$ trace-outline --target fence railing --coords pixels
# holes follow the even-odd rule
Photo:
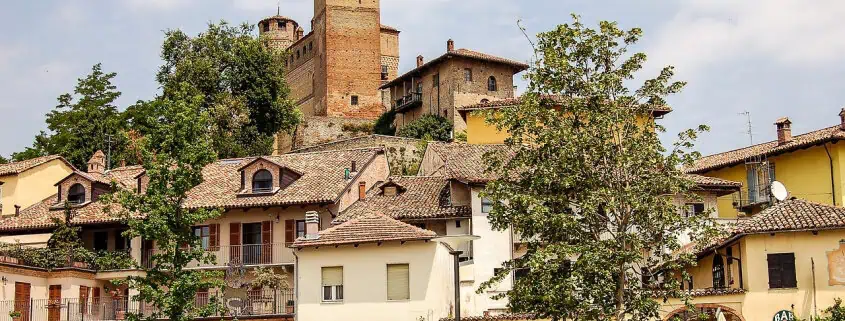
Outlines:
[[[155,315],[158,310],[153,305],[132,300],[125,297],[103,297],[82,299],[78,298],[57,299],[40,299],[0,301],[0,321],[102,321],[111,320],[118,321],[126,319],[127,314],[133,313],[145,316]],[[295,313],[294,308],[295,304],[293,292],[289,290],[265,290],[247,291],[246,296],[236,297],[219,296],[221,303],[220,310],[211,317],[260,316],[265,315],[291,315]],[[195,302],[195,306],[204,306],[212,302],[210,293],[198,293]]]
[[[232,245],[210,247],[206,250],[212,257],[211,263],[192,261],[187,267],[191,268],[210,267],[224,267],[229,265],[229,263],[238,263],[247,266],[262,265],[285,264],[293,263],[291,259],[292,255],[292,250],[286,247],[284,243],[272,243],[268,244]],[[143,252],[142,257],[142,265],[147,268],[151,268],[155,264],[153,256],[162,252],[157,249],[148,249]]]

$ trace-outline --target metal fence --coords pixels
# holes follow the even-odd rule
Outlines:
[[[57,300],[45,299],[16,300],[0,301],[0,321],[86,321],[125,320],[128,313],[133,313],[149,316],[158,311],[153,305],[140,302],[123,297],[105,298],[70,298]],[[231,297],[221,296],[222,308],[214,317],[251,316],[270,315],[294,315],[294,296],[292,290],[249,290],[244,297]],[[209,293],[198,293],[195,302],[196,307],[206,305],[211,302]]]
[[[238,263],[246,266],[257,265],[261,265],[284,264],[291,263],[287,254],[292,250],[287,248],[284,243],[265,244],[231,245],[209,247],[206,251],[212,256],[212,263],[198,262],[195,261],[188,264],[188,268],[211,267],[224,267],[231,263]],[[142,265],[147,268],[151,268],[155,264],[153,256],[162,252],[156,249],[146,249],[142,255]]]

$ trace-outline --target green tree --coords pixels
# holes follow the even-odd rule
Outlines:
[[[394,125],[395,114],[396,114],[395,110],[391,109],[380,116],[375,122],[373,128],[373,133],[382,135],[393,136],[395,135],[396,129]]]
[[[201,95],[191,95],[190,85],[185,84],[180,91],[150,102],[159,114],[144,114],[155,119],[145,119],[144,123],[150,126],[149,130],[138,143],[146,176],[150,179],[144,193],[137,193],[133,190],[122,189],[105,198],[110,205],[108,209],[125,220],[129,228],[124,235],[128,238],[140,237],[145,240],[155,241],[157,252],[148,257],[149,264],[142,265],[134,261],[136,267],[146,272],[145,277],[130,277],[125,281],[129,287],[138,291],[138,296],[131,299],[151,304],[157,308],[153,313],[145,315],[133,314],[129,316],[129,321],[165,319],[176,321],[185,321],[214,314],[219,306],[217,296],[212,296],[208,305],[196,306],[195,295],[198,290],[221,288],[221,271],[207,271],[184,269],[191,261],[210,262],[214,258],[200,246],[200,241],[191,231],[192,226],[220,215],[220,211],[215,209],[187,210],[182,206],[190,189],[202,182],[202,168],[214,160],[215,154],[211,147],[207,111],[200,108],[205,98]]]
[[[0,155],[0,164],[5,164],[9,162],[9,159]]]
[[[167,30],[161,53],[164,62],[156,77],[163,89],[163,96],[170,97],[181,92],[183,83],[188,83],[202,95],[202,100],[198,107],[210,117],[212,146],[220,158],[253,155],[265,155],[271,152],[274,135],[281,131],[292,131],[300,121],[300,113],[289,98],[290,91],[284,79],[285,53],[266,46],[263,40],[254,36],[253,26],[246,24],[237,27],[222,22],[209,25],[207,30],[193,38],[179,30]],[[136,109],[135,113],[145,113]]]
[[[451,141],[452,125],[446,118],[441,116],[432,114],[426,114],[414,121],[407,124],[397,131],[396,135],[403,137],[422,139],[426,137],[439,141]]]
[[[120,159],[125,143],[122,139],[123,123],[118,110],[114,102],[121,94],[111,82],[117,74],[103,72],[101,64],[97,64],[92,67],[91,73],[84,78],[79,78],[73,94],[67,93],[58,96],[58,106],[45,116],[49,132],[41,132],[35,139],[34,145],[19,153],[13,154],[13,159],[20,160],[51,154],[58,154],[63,156],[70,162],[80,168],[85,168],[87,161],[98,150],[108,150],[110,139],[113,159]]]
[[[827,316],[818,318],[817,320],[824,321],[845,321],[845,306],[842,305],[842,298],[834,298],[834,305],[825,309],[824,312]]]
[[[573,21],[537,36],[537,60],[528,73],[529,87],[520,106],[503,110],[499,113],[488,112],[487,121],[512,134],[506,141],[509,151],[506,158],[488,154],[489,170],[496,173],[510,173],[488,184],[483,194],[495,202],[489,217],[494,228],[504,230],[510,227],[527,242],[527,253],[522,257],[506,262],[503,269],[478,291],[489,288],[515,270],[523,270],[528,276],[518,279],[507,294],[510,308],[517,312],[528,312],[554,320],[649,320],[658,318],[660,298],[653,287],[639,281],[650,276],[647,269],[660,263],[671,270],[693,262],[691,254],[674,258],[669,254],[680,248],[678,231],[688,231],[700,243],[714,233],[713,223],[704,217],[684,218],[668,195],[696,196],[689,191],[694,185],[678,168],[690,164],[699,153],[692,151],[694,139],[706,126],[682,132],[670,151],[663,147],[657,135],[665,129],[653,122],[652,111],[665,105],[665,96],[679,92],[685,84],[672,80],[673,67],[664,67],[656,78],[645,80],[636,90],[627,88],[647,57],[642,53],[627,54],[626,49],[641,37],[641,29],[620,30],[614,22],[600,22],[598,30],[585,27],[574,14]],[[665,284],[655,285],[662,295],[684,297],[677,280],[668,278]],[[565,102],[557,108],[550,108],[546,95],[561,95]]]

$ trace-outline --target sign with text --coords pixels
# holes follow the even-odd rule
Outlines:
[[[781,310],[774,315],[773,320],[774,321],[794,321],[795,317],[792,311],[786,310]]]

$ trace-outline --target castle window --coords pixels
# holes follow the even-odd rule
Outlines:
[[[279,21],[278,24],[278,29],[280,29],[282,31],[286,31],[286,23],[282,21]]]
[[[272,190],[273,180],[272,175],[267,169],[263,169],[258,171],[254,174],[253,179],[252,185],[253,193],[262,193],[269,192]]]
[[[381,80],[387,80],[388,78],[388,66],[386,65],[381,65]]]
[[[490,76],[488,79],[488,91],[497,91],[497,82],[495,77],[494,76]]]
[[[84,203],[86,199],[85,194],[85,189],[83,185],[76,183],[70,187],[68,193],[68,197],[67,199],[70,204],[80,204]]]
[[[270,28],[269,27],[269,23],[265,23],[262,28],[264,32],[268,32]]]
[[[352,95],[351,98],[351,104],[354,105],[358,105],[359,103],[359,97],[356,95]]]
[[[464,71],[464,77],[466,82],[472,82],[473,80],[472,73],[472,69],[470,68],[465,68]]]

